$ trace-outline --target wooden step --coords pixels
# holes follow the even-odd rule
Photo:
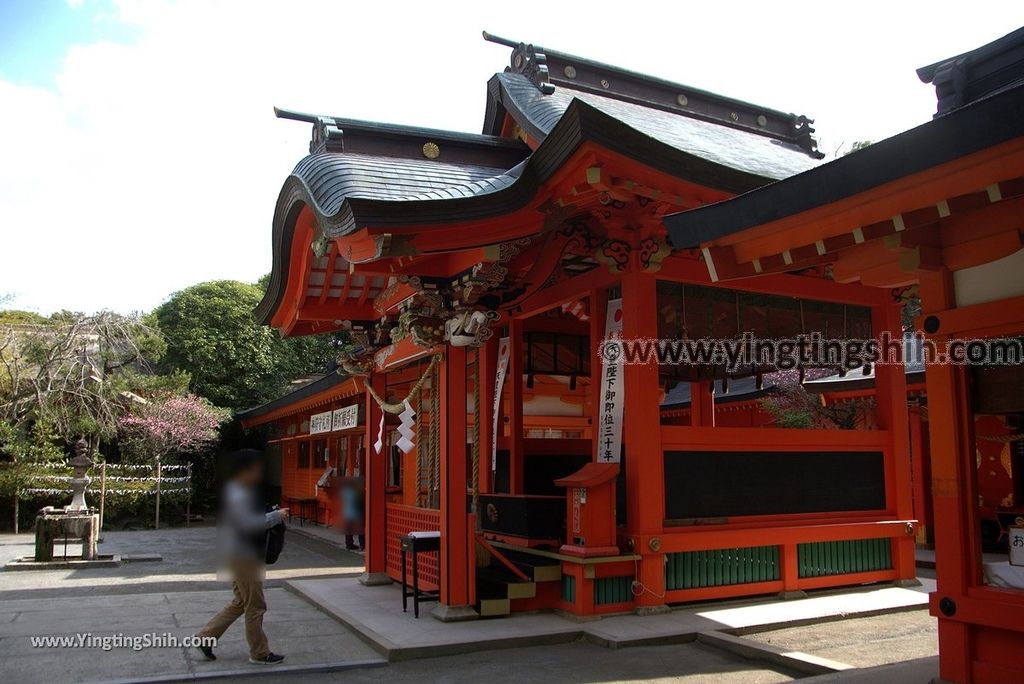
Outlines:
[[[561,562],[557,560],[542,556],[502,549],[502,553],[521,571],[535,582],[549,582],[560,581],[562,577]]]
[[[515,599],[532,598],[536,596],[536,583],[523,581],[503,567],[492,565],[486,568],[480,568],[477,572],[477,588],[478,596],[482,598]]]
[[[510,615],[511,611],[510,599],[504,599],[492,598],[490,599],[478,599],[477,611],[481,617],[494,617]]]

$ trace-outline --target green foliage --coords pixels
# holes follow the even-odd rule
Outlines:
[[[876,406],[873,398],[856,399],[827,404],[821,395],[809,393],[799,382],[785,382],[778,384],[776,393],[759,401],[761,408],[775,418],[775,426],[782,428],[809,429],[836,429],[851,430],[856,429],[864,422],[865,414]]]
[[[274,329],[257,324],[252,312],[262,297],[263,289],[260,285],[231,281],[212,281],[192,286],[174,294],[154,311],[153,318],[167,341],[168,349],[160,367],[164,372],[187,371],[191,376],[190,390],[223,407],[242,409],[257,405],[276,397],[294,376],[323,371],[333,356],[333,343],[331,335],[284,341]]]
[[[108,381],[120,373],[142,375],[150,371],[151,364],[164,353],[166,346],[158,331],[148,326],[137,316],[124,316],[109,311],[88,315],[63,311],[50,317],[45,323],[28,325],[0,325],[0,414],[17,431],[32,425],[44,425],[68,443],[84,435],[96,440],[112,437],[117,419],[122,410],[123,400],[116,384]]]
[[[853,153],[866,148],[872,145],[874,141],[866,140],[860,141],[854,141],[850,146],[841,156],[845,156],[849,154]]]
[[[47,318],[37,313],[29,311],[11,309],[9,310],[0,310],[0,325],[35,325],[44,324],[48,322]]]
[[[20,489],[26,486],[31,476],[30,464],[42,462],[57,462],[63,460],[64,454],[56,443],[56,438],[43,423],[36,423],[31,430],[20,429],[6,421],[0,421],[0,496],[11,497]]]

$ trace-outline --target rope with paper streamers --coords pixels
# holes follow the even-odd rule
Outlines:
[[[384,412],[396,415],[402,413],[405,409],[405,405],[420,389],[440,358],[440,354],[435,354],[432,358],[421,378],[412,386],[405,398],[396,403],[388,403],[377,393],[370,384],[366,384],[366,389],[378,405]]]

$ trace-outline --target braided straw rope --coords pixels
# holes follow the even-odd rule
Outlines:
[[[397,415],[402,413],[405,410],[404,403],[417,394],[436,365],[440,355],[433,355],[424,373],[418,381],[412,387],[404,399],[397,403],[389,403],[379,396],[369,383],[366,386],[367,391],[373,398],[381,409],[388,413]]]
[[[439,508],[440,472],[440,415],[439,372],[435,370],[432,386],[431,424],[430,428],[431,436],[431,450],[432,468],[431,475],[432,485],[430,495],[430,499],[433,508]]]
[[[479,509],[480,479],[480,421],[481,409],[480,402],[482,375],[481,369],[480,348],[475,348],[475,364],[473,388],[474,415],[472,439],[472,512],[477,513]]]

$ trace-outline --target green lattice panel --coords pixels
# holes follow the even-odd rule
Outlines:
[[[846,574],[892,569],[891,541],[887,538],[870,539],[797,544],[799,577],[815,577]]]
[[[599,578],[594,580],[594,604],[598,605],[631,602],[635,599],[632,592],[633,576],[620,576],[618,577]]]
[[[752,583],[779,580],[781,571],[778,546],[760,546],[667,553],[666,574],[666,589],[675,590]]]

